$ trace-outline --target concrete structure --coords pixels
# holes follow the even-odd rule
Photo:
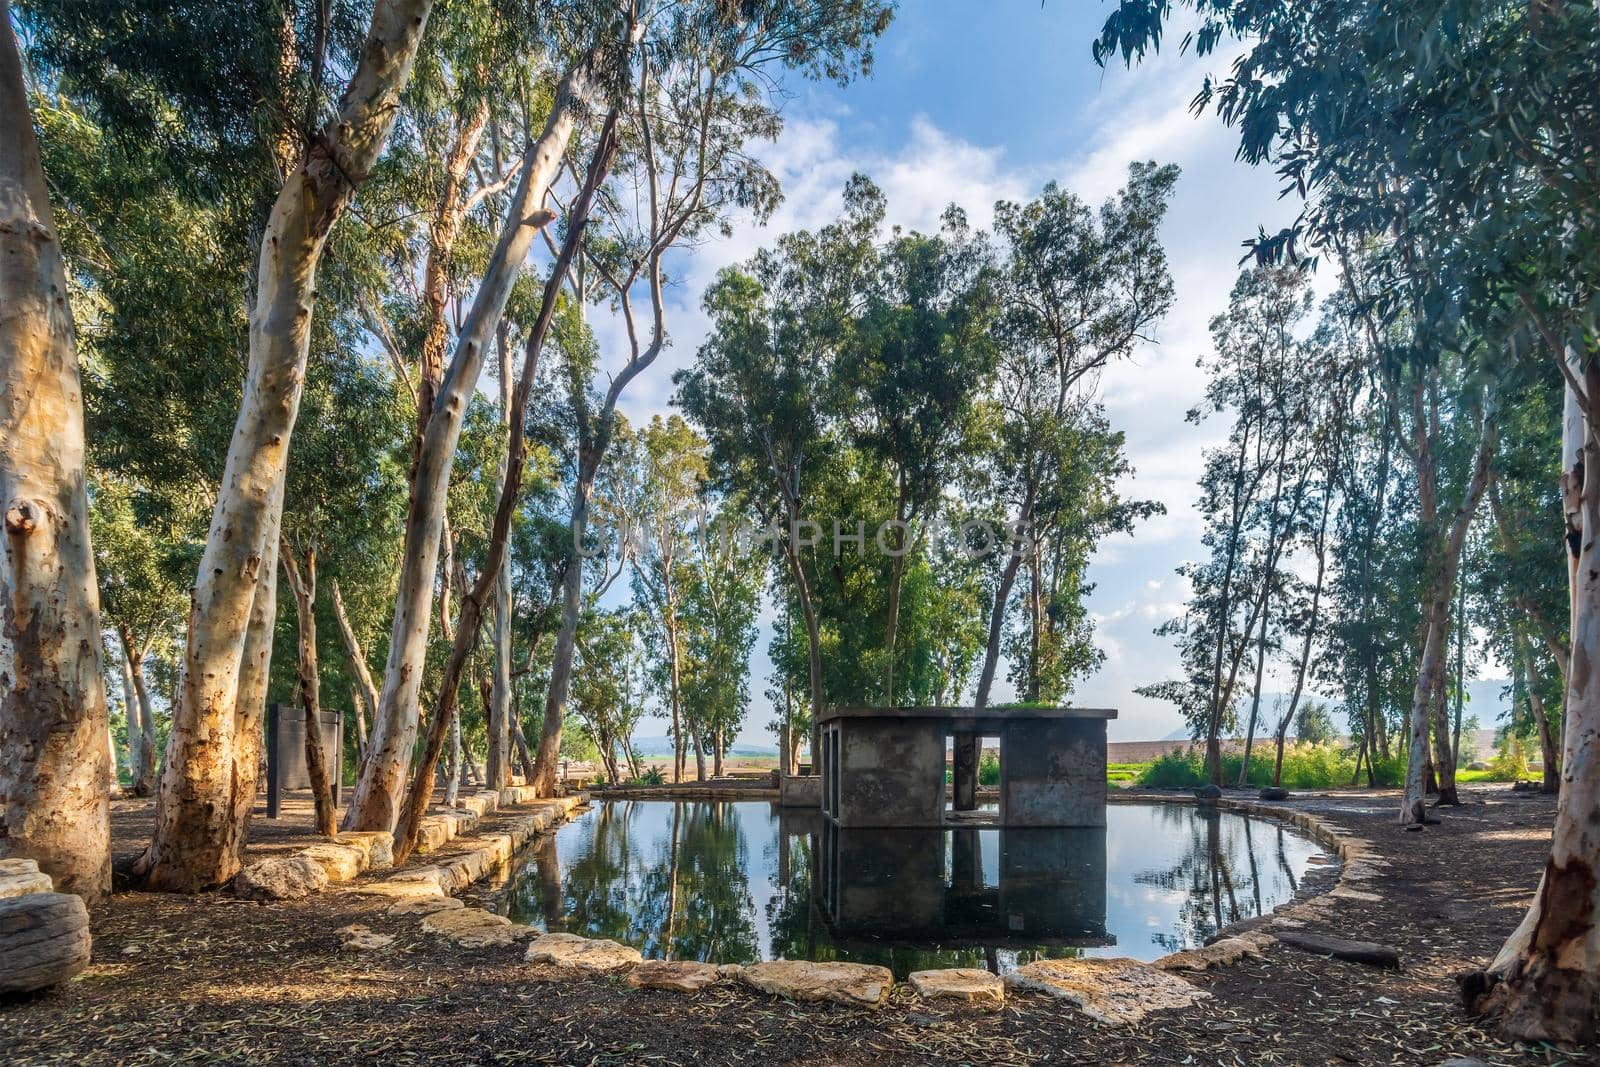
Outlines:
[[[279,818],[282,793],[287,790],[310,788],[310,779],[305,756],[305,714],[301,709],[272,703],[267,706],[265,726],[268,771],[267,776],[267,818]],[[320,728],[325,764],[330,774],[333,804],[339,805],[341,790],[339,770],[341,766],[343,715],[333,710],[322,710]]]
[[[999,812],[990,822],[1005,827],[1105,827],[1107,724],[1118,713],[1108,709],[1013,707],[1007,708],[923,707],[919,708],[833,708],[820,716],[821,809],[839,827],[916,828],[942,827],[954,821],[947,811],[945,780],[947,742],[954,737],[998,738],[1000,757]]]

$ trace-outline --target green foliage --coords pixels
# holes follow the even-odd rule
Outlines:
[[[1295,744],[1286,745],[1280,785],[1293,789],[1318,789],[1349,787],[1355,772],[1354,754],[1334,744]],[[1144,765],[1135,778],[1138,785],[1158,788],[1200,788],[1209,782],[1201,750],[1176,748]],[[1253,751],[1247,784],[1254,788],[1273,784],[1274,752],[1269,745]],[[1223,756],[1223,780],[1229,783],[1237,782],[1243,761],[1242,753],[1225,752]]]
[[[985,749],[980,758],[978,772],[978,781],[980,785],[987,787],[998,787],[1000,780],[1001,769],[998,755]]]
[[[1490,780],[1502,782],[1514,782],[1526,779],[1529,775],[1528,758],[1522,741],[1513,731],[1502,731],[1496,756],[1490,761]]]

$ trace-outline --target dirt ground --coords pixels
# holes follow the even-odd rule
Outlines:
[[[1486,962],[1521,915],[1547,850],[1552,801],[1498,786],[1468,789],[1465,804],[1419,835],[1392,823],[1397,800],[1389,793],[1313,796],[1288,803],[1327,812],[1374,844],[1391,866],[1367,886],[1381,902],[1339,900],[1325,924],[1329,932],[1393,944],[1404,956],[1400,973],[1322,959],[1274,944],[1263,958],[1194,977],[1214,995],[1192,1010],[1155,1014],[1138,1026],[1099,1026],[1062,1002],[1034,994],[1014,994],[1003,1012],[988,1014],[928,1009],[903,990],[879,1013],[797,1005],[723,986],[698,997],[629,991],[615,980],[562,980],[521,960],[521,947],[464,951],[421,933],[415,920],[388,918],[373,899],[332,891],[294,904],[245,904],[222,892],[194,898],[122,892],[94,916],[94,964],[81,978],[58,990],[0,1007],[0,1064],[324,1063],[781,1064],[1373,1064],[1439,1064],[1453,1056],[1472,1056],[1487,1064],[1596,1063],[1600,1048],[1564,1050],[1499,1043],[1457,1006],[1453,975]],[[305,806],[292,802],[280,824],[257,822],[252,855],[292,846],[304,838]],[[121,801],[113,814],[118,851],[132,852],[149,829],[148,803]],[[342,953],[335,928],[358,921],[400,939],[387,951]]]

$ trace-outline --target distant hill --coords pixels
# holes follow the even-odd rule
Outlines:
[[[673,755],[673,746],[670,736],[636,736],[633,740],[634,748],[643,756],[647,758],[667,757]],[[760,757],[765,756],[776,757],[777,753],[776,747],[746,744],[734,744],[728,751],[728,755],[736,757]]]

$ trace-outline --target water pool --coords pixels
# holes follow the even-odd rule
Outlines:
[[[1292,896],[1321,847],[1277,821],[1166,804],[1111,804],[1105,830],[998,829],[842,830],[815,814],[782,811],[765,802],[604,801],[520,854],[492,901],[495,909],[540,929],[611,938],[638,948],[647,957],[738,963],[777,958],[871,962],[889,966],[899,976],[925,967],[983,967],[1000,972],[1037,958],[1077,955],[1117,955],[1146,960],[1200,944],[1222,926],[1267,911]]]

